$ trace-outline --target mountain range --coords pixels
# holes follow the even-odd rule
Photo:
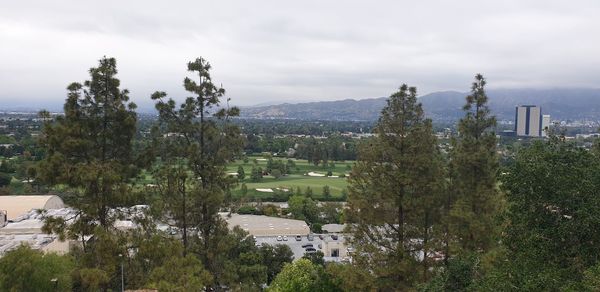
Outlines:
[[[515,115],[515,106],[529,104],[541,106],[543,114],[551,114],[551,119],[570,120],[600,120],[600,89],[584,88],[554,88],[552,89],[491,89],[487,90],[490,108],[499,120],[513,120]],[[387,97],[357,99],[351,99],[291,104],[287,103],[282,104],[246,107],[242,107],[242,117],[251,118],[281,118],[315,120],[376,120],[386,103]],[[441,91],[420,96],[419,100],[423,105],[426,115],[436,121],[454,121],[463,116],[462,108],[465,103],[466,92],[448,91]]]

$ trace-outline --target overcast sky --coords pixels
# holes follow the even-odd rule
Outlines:
[[[181,85],[186,73],[186,63],[198,56],[206,58],[213,66],[213,80],[223,85],[236,105],[249,105],[270,102],[293,102],[388,96],[402,83],[417,86],[421,94],[441,90],[467,91],[474,74],[480,72],[488,78],[490,87],[599,87],[600,73],[600,1],[525,1],[325,1],[145,1],[1,1],[0,10],[0,103],[5,105],[40,106],[63,103],[66,87],[70,82],[88,79],[87,71],[104,55],[116,58],[123,87],[130,89],[132,99],[143,107],[150,105],[149,95],[154,91],[162,90],[177,98],[186,97]]]

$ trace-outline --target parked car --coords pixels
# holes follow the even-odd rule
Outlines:
[[[277,241],[282,241],[282,236],[277,236]]]
[[[314,239],[314,235],[313,234],[309,234],[308,236],[307,234],[307,238],[309,241],[313,241]]]
[[[288,238],[285,234],[283,237],[283,241],[288,241]]]
[[[300,235],[296,235],[295,237],[296,241],[301,241],[302,239]]]
[[[309,247],[305,249],[305,252],[308,253],[315,253],[316,251],[316,249],[312,247]]]
[[[317,236],[322,240],[325,238],[325,235],[321,234]]]
[[[305,243],[307,244],[303,244],[302,247],[303,248],[313,247],[313,244],[311,243]]]
[[[332,234],[331,237],[333,240],[337,240],[338,238],[338,236],[334,234]]]

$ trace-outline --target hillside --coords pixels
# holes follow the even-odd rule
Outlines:
[[[564,88],[560,89],[497,89],[487,90],[490,98],[490,106],[494,114],[500,119],[513,119],[515,106],[521,104],[533,104],[541,106],[544,114],[550,114],[553,118],[562,119],[600,119],[600,89],[578,88]],[[344,100],[316,102],[293,104],[288,103],[277,105],[249,107],[242,108],[242,116],[252,118],[276,118],[334,120],[373,120],[377,118],[381,109],[385,104],[386,98],[381,97],[357,100],[349,99]],[[443,91],[424,95],[419,98],[423,105],[428,116],[437,121],[453,121],[462,116],[462,107],[464,103],[464,97],[468,94],[454,91]]]

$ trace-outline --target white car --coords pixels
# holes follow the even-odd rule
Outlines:
[[[282,236],[277,236],[276,240],[277,238],[277,241],[282,241]]]
[[[288,237],[284,235],[283,237],[283,241],[288,241]]]

